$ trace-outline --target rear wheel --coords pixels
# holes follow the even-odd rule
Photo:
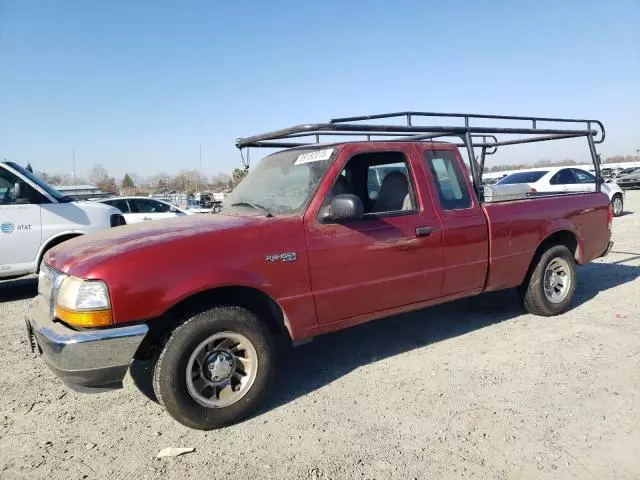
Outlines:
[[[624,208],[622,195],[618,194],[616,194],[612,199],[612,207],[613,213],[615,217],[622,215],[623,211]]]
[[[576,288],[576,274],[575,261],[569,249],[563,245],[556,245],[545,251],[540,257],[533,271],[520,288],[520,292],[523,304],[526,310],[536,315],[549,316],[560,314],[569,307]]]
[[[205,430],[213,429],[235,422],[248,415],[259,406],[274,372],[275,362],[275,353],[269,330],[252,312],[236,307],[216,307],[189,319],[175,330],[164,345],[154,367],[153,385],[157,398],[173,418],[188,427]]]

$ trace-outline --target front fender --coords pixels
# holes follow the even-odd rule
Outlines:
[[[87,231],[78,229],[73,229],[60,232],[55,234],[46,239],[41,245],[36,257],[36,261],[35,266],[39,265],[44,256],[51,247],[61,243],[65,240],[59,241],[66,236],[68,240],[88,233]]]
[[[137,275],[122,275],[112,276],[106,281],[109,285],[115,323],[123,323],[158,317],[189,297],[212,289],[231,286],[252,288],[262,292],[274,299],[276,298],[272,286],[256,272],[244,270],[225,268],[207,268],[201,265],[181,271],[161,271],[137,272]],[[121,271],[126,271],[128,267],[123,267]],[[128,268],[136,268],[134,264]]]
[[[168,290],[160,299],[159,305],[155,312],[155,316],[161,315],[171,308],[188,298],[199,293],[209,290],[226,287],[245,287],[254,289],[259,291],[274,299],[274,296],[267,281],[256,272],[247,271],[235,269],[224,269],[220,270],[216,270],[214,275],[204,274],[188,278],[176,288]]]

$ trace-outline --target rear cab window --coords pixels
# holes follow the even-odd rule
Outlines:
[[[437,192],[440,205],[443,210],[454,210],[470,208],[472,206],[472,202],[467,183],[461,170],[455,154],[453,152],[445,150],[425,150],[424,157],[436,187]]]

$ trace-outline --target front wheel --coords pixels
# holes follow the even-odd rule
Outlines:
[[[613,215],[616,217],[622,215],[624,206],[622,196],[619,194],[615,194],[612,200],[612,205]]]
[[[575,261],[569,249],[563,245],[556,245],[545,251],[540,257],[532,273],[520,288],[520,292],[523,304],[527,311],[534,314],[544,316],[552,316],[562,313],[569,307],[576,288],[576,272]]]
[[[235,422],[247,416],[258,407],[272,378],[275,366],[275,353],[269,330],[253,313],[239,307],[216,307],[191,318],[174,330],[162,349],[154,368],[153,385],[157,398],[173,418],[187,427],[204,430],[215,429]]]

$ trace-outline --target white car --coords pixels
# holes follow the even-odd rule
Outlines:
[[[118,197],[113,198],[97,200],[97,202],[112,206],[118,209],[123,214],[127,224],[131,224],[154,220],[171,218],[194,214],[191,212],[183,210],[167,202],[160,200],[147,197]]]
[[[20,166],[12,162],[0,162],[0,278],[15,277],[38,272],[43,255],[51,248],[74,237],[124,224],[124,218],[116,208],[89,202],[77,202],[65,196]]]
[[[595,176],[587,171],[578,168],[568,167],[554,167],[536,170],[516,172],[506,176],[497,183],[498,185],[515,184],[528,184],[534,192],[582,192],[595,191]],[[611,182],[605,183],[601,184],[602,192],[607,194],[611,200],[614,216],[619,216],[623,213],[624,203],[624,191],[615,183]]]

